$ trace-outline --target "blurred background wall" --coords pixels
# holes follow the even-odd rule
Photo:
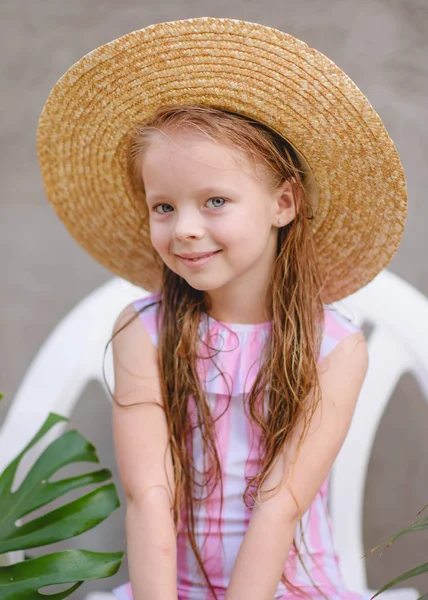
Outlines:
[[[404,241],[388,268],[428,296],[428,236],[427,171],[428,139],[428,0],[266,0],[259,2],[236,0],[167,0],[151,3],[132,0],[4,0],[0,4],[1,141],[0,256],[1,287],[0,300],[0,388],[6,395],[0,407],[0,424],[28,366],[51,330],[81,299],[111,277],[74,242],[47,202],[42,188],[35,148],[35,137],[38,117],[51,87],[69,66],[90,50],[128,32],[155,22],[198,16],[221,16],[259,22],[291,33],[326,54],[344,70],[366,94],[384,122],[399,150],[408,179],[409,213]],[[413,378],[407,375],[401,379],[382,422],[372,456],[365,497],[364,539],[366,551],[415,519],[417,513],[428,501],[428,409]],[[110,404],[97,384],[89,384],[70,423],[97,445],[102,464],[112,469],[118,483],[111,436]],[[369,585],[375,589],[406,569],[427,561],[428,533],[422,532],[396,542],[380,559],[379,554],[368,558]],[[125,547],[123,505],[107,522],[82,537],[29,554],[35,555],[60,548],[78,547],[111,552]],[[120,572],[112,579],[85,585],[72,596],[78,600],[91,589],[110,589],[127,579],[126,560]],[[413,581],[422,593],[428,591],[428,576],[421,576]]]

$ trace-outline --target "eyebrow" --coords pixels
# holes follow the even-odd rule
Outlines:
[[[200,196],[209,196],[213,197],[222,196],[229,196],[237,193],[233,189],[224,187],[206,187],[198,190],[197,195]],[[154,193],[146,197],[146,202],[149,203],[158,201],[163,200],[171,200],[172,198],[165,194]]]

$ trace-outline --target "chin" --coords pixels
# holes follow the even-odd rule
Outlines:
[[[165,262],[166,266],[176,275],[194,289],[200,291],[207,291],[218,288],[217,284],[207,280],[207,277],[204,278],[195,276],[192,277],[186,276],[182,273],[180,269],[174,268],[174,266]]]
[[[185,279],[189,286],[196,290],[206,292],[212,291],[220,287],[214,284],[204,284],[202,283],[198,284],[198,283],[194,281],[190,281],[187,279]]]
[[[202,277],[198,280],[196,277],[192,278],[186,278],[180,275],[188,284],[192,288],[199,291],[208,292],[216,290],[224,286],[224,282],[215,281],[211,276],[210,281],[204,281]]]

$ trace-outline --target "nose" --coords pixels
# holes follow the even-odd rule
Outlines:
[[[195,213],[186,211],[186,212],[176,216],[173,234],[174,239],[181,241],[187,239],[200,239],[204,234],[202,219]]]

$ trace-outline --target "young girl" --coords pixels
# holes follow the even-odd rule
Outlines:
[[[205,18],[155,25],[121,38],[89,54],[67,72],[51,93],[40,120],[38,148],[47,195],[75,238],[105,266],[152,293],[126,306],[117,319],[112,336],[115,378],[113,424],[117,461],[127,501],[126,527],[130,582],[114,590],[120,600],[263,600],[300,598],[342,600],[370,598],[345,589],[333,543],[327,510],[328,474],[346,435],[368,366],[367,348],[362,331],[330,305],[368,283],[389,262],[401,239],[406,211],[405,183],[399,158],[377,115],[359,90],[331,61],[292,37],[261,25],[229,20]]]

